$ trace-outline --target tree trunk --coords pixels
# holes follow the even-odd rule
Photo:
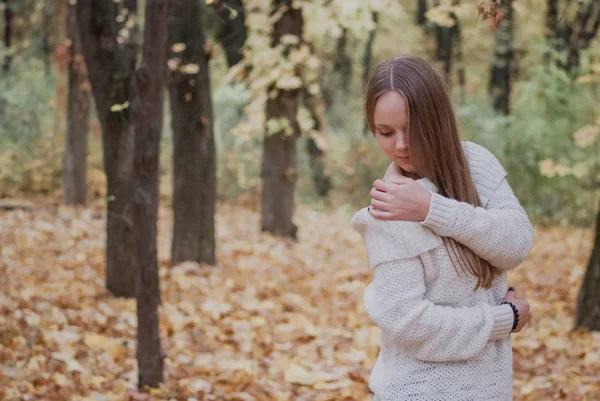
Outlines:
[[[81,39],[77,28],[76,9],[74,5],[68,5],[67,29],[70,42],[70,52],[68,72],[68,85],[69,83],[67,106],[67,135],[65,143],[64,168],[63,176],[64,182],[64,196],[66,204],[85,204],[87,194],[86,177],[87,138],[89,127],[90,103],[89,84],[84,60],[83,60]]]
[[[460,90],[460,97],[462,102],[464,102],[466,97],[465,91],[466,81],[466,77],[465,66],[463,57],[462,44],[462,38],[460,21],[457,18],[456,22],[455,41],[455,52],[456,64],[458,76],[458,82]]]
[[[373,46],[378,26],[379,12],[373,12],[372,17],[375,25],[374,29],[369,32],[368,37],[365,48],[363,59],[363,88],[366,88],[372,65],[373,53]]]
[[[578,75],[580,63],[580,52],[584,49],[588,49],[600,26],[600,2],[596,1],[590,1],[588,2],[577,2],[578,7],[575,19],[572,22],[564,21],[557,23],[554,42],[552,43],[553,47],[561,56],[557,58],[556,63],[558,67],[563,69],[568,72],[573,76]],[[549,1],[547,13],[547,24],[550,25],[556,18],[554,14],[556,5]]]
[[[245,23],[245,14],[244,7],[241,0],[220,0],[217,4],[217,16],[219,27],[219,31],[216,38],[224,47],[229,68],[237,64],[243,59],[243,47],[247,38],[247,29]]]
[[[173,136],[173,165],[174,169],[173,206],[174,218],[171,265],[184,261],[192,261],[214,265],[216,263],[215,246],[216,164],[208,57],[204,50],[205,39],[200,15],[201,9],[197,0],[169,0],[168,50],[170,59],[179,59],[179,66],[190,65],[198,65],[197,71],[188,72],[180,68],[169,71],[169,86]],[[176,43],[185,43],[185,49],[179,53],[173,50]]]
[[[347,28],[343,28],[342,34],[337,41],[336,54],[333,67],[334,71],[339,74],[341,87],[345,93],[348,93],[352,79],[352,61],[348,53],[347,48],[348,32]]]
[[[596,221],[594,246],[592,252],[578,297],[577,308],[575,322],[575,327],[584,327],[594,331],[600,331],[600,203]]]
[[[456,52],[456,48],[459,43],[460,27],[460,22],[456,14],[452,12],[449,12],[449,16],[455,24],[450,27],[438,25],[435,26],[436,38],[436,58],[443,63],[444,71],[447,82],[451,84],[452,79],[453,62],[454,56]]]
[[[367,40],[363,57],[363,78],[362,82],[363,86],[363,91],[365,87],[366,88],[371,71],[373,54],[373,46],[378,25],[379,12],[373,12],[372,17],[375,25],[373,29],[369,32]],[[368,122],[365,118],[363,125],[363,133],[368,134],[369,130],[368,127]]]
[[[326,197],[331,189],[331,177],[326,174],[325,167],[325,159],[326,153],[321,149],[313,138],[309,137],[307,141],[307,150],[311,162],[310,166],[312,174],[312,181],[319,196]],[[322,133],[327,131],[325,120],[326,118],[323,105],[319,98],[313,94],[312,95],[306,86],[303,90],[303,98],[305,107],[309,110],[311,116],[315,122],[314,130]]]
[[[511,75],[513,59],[513,23],[512,0],[503,0],[501,4],[501,9],[504,13],[503,19],[498,26],[496,31],[495,38],[494,53],[492,61],[492,67],[490,75],[490,84],[489,91],[492,98],[493,107],[496,112],[508,115],[510,111],[510,93]]]
[[[136,270],[131,204],[132,190],[134,139],[133,127],[129,123],[129,102],[130,96],[129,81],[135,69],[136,46],[122,36],[118,36],[119,26],[115,23],[120,3],[100,1],[77,1],[77,20],[81,37],[83,52],[94,97],[98,117],[102,130],[103,159],[107,182],[106,260],[106,287],[114,296],[135,297]],[[136,15],[135,1],[129,0],[129,15]]]
[[[428,10],[428,7],[427,0],[417,0],[417,4],[416,21],[417,25],[419,25],[425,27],[427,20],[425,13],[426,14]]]
[[[133,95],[132,106],[132,113],[135,135],[133,215],[135,238],[135,253],[139,262],[137,294],[137,355],[139,378],[138,386],[141,390],[144,386],[157,387],[163,380],[163,365],[164,355],[161,349],[159,330],[158,306],[160,302],[160,293],[157,248],[157,225],[159,198],[159,155],[163,121],[165,70],[166,61],[165,56],[167,16],[167,0],[146,0],[144,39],[141,65],[131,83]]]
[[[4,17],[5,21],[4,28],[4,41],[5,49],[6,53],[3,62],[3,71],[8,72],[10,68],[12,57],[11,51],[12,29],[12,22],[14,13],[13,12],[9,0],[3,0],[4,6]]]
[[[50,9],[50,0],[43,0],[42,11],[42,51],[44,56],[43,59],[45,67],[46,76],[50,76],[52,72],[50,55],[51,57],[50,43],[51,27],[52,21],[51,16],[55,11]]]
[[[301,132],[296,118],[299,100],[300,89],[286,90],[279,89],[276,97],[267,99],[266,114],[267,120],[285,118],[289,123],[289,132],[280,132],[265,136],[264,140],[261,176],[263,181],[262,194],[262,230],[278,235],[294,238],[297,236],[297,228],[292,221],[294,205],[295,187],[297,178],[296,161],[296,141]],[[303,27],[303,19],[301,9],[292,8],[292,0],[273,0],[273,14],[283,6],[286,10],[274,26],[272,37],[272,46],[277,46],[282,36],[288,34],[297,36],[301,42]]]
[[[549,40],[551,40],[555,33],[557,28],[558,20],[558,0],[547,0],[546,21],[545,33],[545,37]]]

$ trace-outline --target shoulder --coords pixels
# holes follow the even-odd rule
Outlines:
[[[483,146],[479,144],[469,141],[460,141],[471,166],[471,162],[477,164],[485,162],[491,163],[499,170],[498,172],[502,174],[507,174],[497,158],[492,152]]]
[[[371,266],[387,261],[399,259],[407,259],[415,257],[439,246],[443,244],[441,238],[431,230],[418,222],[406,221],[398,221],[380,220],[373,217],[365,207],[354,215],[351,222],[353,228],[361,234],[365,245]]]
[[[473,180],[483,206],[485,206],[490,197],[499,185],[506,177],[507,173],[502,165],[493,153],[481,145],[468,141],[461,141],[469,166]]]

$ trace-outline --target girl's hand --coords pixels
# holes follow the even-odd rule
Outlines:
[[[515,333],[519,332],[527,325],[530,318],[530,305],[526,300],[517,298],[514,293],[514,289],[509,289],[504,299],[504,301],[510,302],[514,304],[518,311],[519,315],[519,322],[517,328],[512,332]]]
[[[375,181],[374,186],[370,193],[371,197],[371,203],[370,212],[373,217],[383,220],[394,220],[421,221],[425,220],[429,211],[431,199],[431,194],[418,183],[411,179],[387,170],[386,176],[390,177],[390,183],[379,179]]]

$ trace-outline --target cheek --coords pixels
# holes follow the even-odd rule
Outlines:
[[[389,137],[379,136],[377,138],[378,146],[388,155],[393,154],[395,145],[395,141]]]

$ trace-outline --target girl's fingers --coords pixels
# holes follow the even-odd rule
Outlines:
[[[375,208],[370,207],[369,210],[370,214],[374,217],[381,220],[390,220],[393,218],[392,217],[391,213],[374,209]]]
[[[372,199],[370,204],[371,208],[375,208],[382,211],[387,211],[387,204],[384,202],[376,199]]]

